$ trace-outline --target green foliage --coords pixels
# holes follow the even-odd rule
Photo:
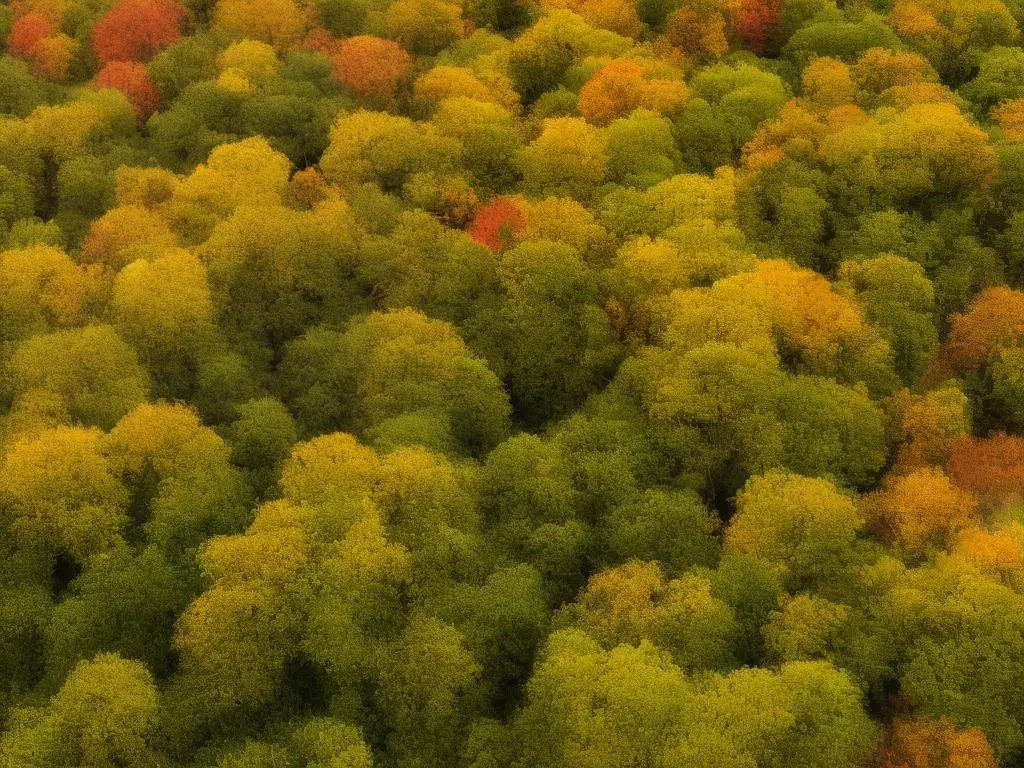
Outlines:
[[[178,0],[15,0],[0,7],[0,767],[9,768],[266,768],[1008,768],[1024,761],[1024,513],[1024,62],[1020,0]],[[158,49],[131,51],[108,34],[117,16],[162,29]],[[140,80],[104,89],[111,50]]]

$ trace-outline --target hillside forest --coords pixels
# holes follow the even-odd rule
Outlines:
[[[1024,0],[4,0],[0,15],[0,768],[1014,768],[1024,759]]]

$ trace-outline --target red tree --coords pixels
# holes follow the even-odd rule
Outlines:
[[[111,88],[121,91],[133,105],[138,120],[143,123],[158,107],[160,100],[159,90],[149,76],[145,64],[132,61],[114,61],[104,66],[95,79],[95,86],[103,88]]]
[[[121,0],[96,23],[92,33],[92,47],[101,63],[105,64],[114,61],[147,61],[157,53],[179,39],[185,10],[173,0]]]
[[[38,41],[53,34],[55,30],[54,26],[41,14],[32,12],[24,15],[14,21],[7,39],[7,47],[10,54],[25,60],[30,60],[33,56],[33,49]]]
[[[742,0],[734,18],[734,29],[737,37],[744,47],[757,53],[762,54],[774,49],[780,42],[778,38],[782,9],[781,0]]]
[[[948,464],[948,473],[958,486],[975,493],[984,503],[995,504],[1010,500],[1020,500],[1024,495],[1024,438],[1002,434],[985,439],[966,437],[958,442]]]
[[[476,210],[468,231],[473,239],[494,251],[499,251],[508,246],[512,237],[522,229],[524,222],[523,214],[512,199],[499,197],[493,199]]]

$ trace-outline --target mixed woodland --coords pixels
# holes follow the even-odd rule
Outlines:
[[[1024,0],[9,0],[0,9],[0,768],[1011,768],[1024,760]]]

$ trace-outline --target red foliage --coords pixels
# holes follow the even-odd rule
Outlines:
[[[12,55],[25,60],[30,60],[33,56],[33,49],[38,41],[53,34],[57,30],[42,14],[31,12],[15,20],[8,35],[7,44],[8,52]]]
[[[363,95],[388,98],[394,96],[400,82],[411,70],[412,64],[409,54],[393,41],[371,36],[361,35],[343,40],[334,59],[334,77],[343,84]]]
[[[984,503],[993,504],[1024,498],[1024,438],[998,434],[986,439],[966,437],[958,441],[948,464],[948,473],[957,485],[976,494]]]
[[[781,0],[742,0],[733,20],[735,33],[743,46],[759,54],[765,53],[777,46],[782,9]]]
[[[150,78],[145,65],[135,61],[118,61],[109,63],[96,75],[95,86],[103,88],[111,88],[121,91],[133,105],[138,120],[143,123],[156,109],[160,102],[160,92],[156,85]]]
[[[173,0],[121,0],[96,23],[92,33],[92,47],[101,63],[105,64],[114,61],[147,61],[157,53],[179,39],[185,11],[183,7]]]
[[[471,237],[479,243],[485,245],[493,251],[500,251],[508,246],[513,236],[523,229],[524,219],[522,212],[512,199],[498,197],[477,208],[468,230]]]

